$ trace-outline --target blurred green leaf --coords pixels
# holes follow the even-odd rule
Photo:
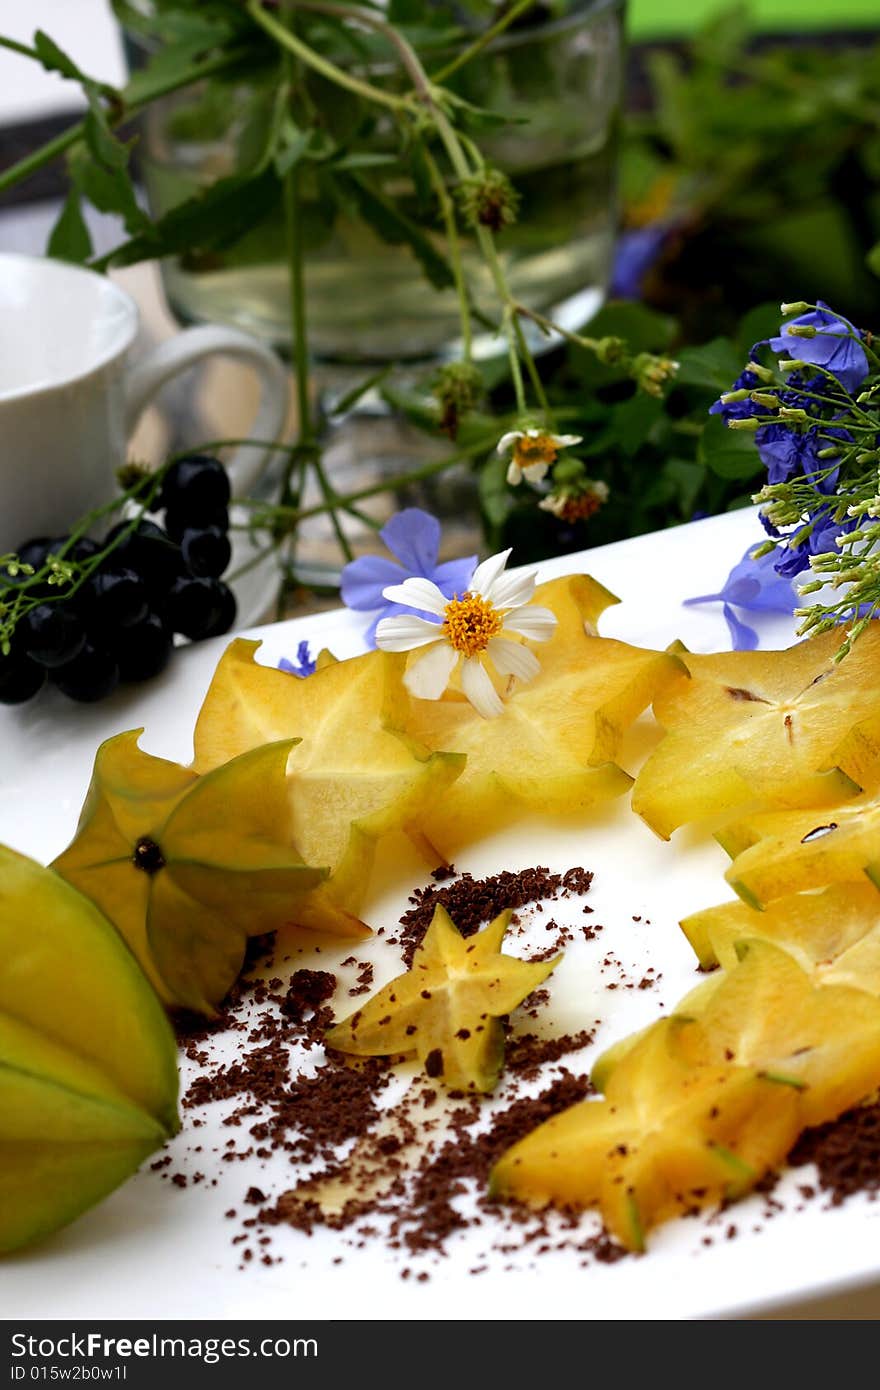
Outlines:
[[[680,366],[675,379],[676,385],[698,387],[717,395],[730,389],[732,381],[741,373],[744,364],[738,350],[728,339],[719,337],[699,347],[687,347],[678,351],[677,358]]]
[[[754,436],[750,432],[729,430],[719,416],[710,416],[700,439],[697,452],[698,460],[719,477],[730,480],[741,480],[756,476],[762,471],[763,467],[754,442]]]
[[[79,195],[76,189],[72,188],[67,195],[49,238],[47,246],[47,255],[56,259],[77,263],[85,263],[92,254],[92,241],[82,214]]]

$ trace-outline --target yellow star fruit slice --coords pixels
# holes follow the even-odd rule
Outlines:
[[[753,907],[760,908],[780,897],[848,881],[860,881],[864,875],[880,886],[880,791],[819,809],[756,813],[731,823],[716,833],[716,838],[734,861],[724,875],[737,894]]]
[[[793,894],[776,900],[759,912],[741,901],[729,902],[693,913],[679,923],[703,968],[733,968],[737,961],[737,944],[745,939],[758,939],[772,942],[789,952],[805,970],[812,972],[816,982],[847,984],[880,995],[880,896],[869,881],[842,882],[818,892]]]
[[[177,1062],[175,1041],[160,1002],[121,937],[96,907],[59,876],[5,847],[0,847],[0,1252],[7,1252],[43,1237],[78,1216],[121,1183],[177,1129]]]
[[[254,661],[260,643],[238,639],[227,648],[217,668],[196,723],[194,769],[202,774],[244,752],[281,739],[296,738],[286,767],[291,836],[306,861],[328,866],[328,880],[297,900],[295,920],[299,925],[348,934],[362,926],[358,917],[379,838],[390,832],[418,824],[423,812],[461,772],[464,760],[457,753],[433,752],[403,730],[409,701],[402,683],[406,656],[377,652],[339,662],[320,660],[316,673],[302,680]]]
[[[541,673],[528,685],[497,682],[499,690],[507,697],[503,714],[491,720],[482,719],[460,692],[450,688],[439,701],[412,699],[408,727],[410,733],[433,749],[455,750],[468,758],[462,776],[422,817],[421,825],[427,839],[444,854],[527,814],[576,815],[602,801],[623,794],[633,780],[615,761],[625,732],[660,689],[680,669],[679,658],[596,636],[595,627],[600,613],[616,599],[587,575],[552,580],[536,589],[535,602],[552,610],[558,619],[553,638],[536,648]]]
[[[629,1249],[642,1250],[647,1231],[658,1223],[696,1208],[740,1196],[788,1152],[798,1132],[798,1092],[791,1086],[777,1084],[753,1069],[730,1065],[695,1067],[680,1053],[679,1033],[697,1025],[675,1017],[662,1020],[643,1034],[614,1070],[604,1100],[585,1100],[542,1125],[504,1154],[492,1172],[490,1186],[493,1195],[512,1197],[540,1206],[552,1203],[567,1207],[599,1206],[608,1231]]]
[[[297,898],[321,881],[327,870],[306,864],[292,843],[285,771],[291,740],[260,747],[203,777],[186,768],[142,752],[136,744],[142,729],[117,735],[100,746],[75,838],[51,867],[95,902],[123,935],[164,1002],[210,1014],[240,973],[247,937],[275,930],[291,918]]]
[[[880,999],[844,985],[816,984],[787,952],[763,941],[739,942],[735,969],[701,986],[683,1001],[676,1016],[659,1021],[599,1064],[606,1098],[583,1102],[537,1129],[504,1155],[492,1175],[492,1191],[541,1204],[600,1205],[608,1229],[629,1248],[642,1248],[646,1230],[670,1216],[746,1193],[766,1170],[783,1162],[799,1130],[833,1118],[869,1095],[880,1081]]]
[[[832,766],[834,750],[854,724],[880,708],[880,689],[874,675],[880,655],[880,623],[872,623],[864,633],[865,645],[837,664],[834,660],[841,636],[833,631],[783,651],[680,655],[690,675],[665,685],[654,700],[654,714],[667,733],[639,771],[632,797],[633,809],[664,839],[680,825],[756,802],[782,808],[831,805],[857,793],[862,785],[839,766]]]
[[[443,907],[438,905],[424,939],[415,952],[410,970],[390,982],[361,1008],[327,1032],[326,1046],[355,1056],[385,1056],[415,1054],[427,1071],[450,1089],[491,1092],[504,1064],[504,1031],[501,1020],[546,979],[562,957],[531,963],[501,953],[501,945],[512,914],[503,911],[482,932],[463,938]]]

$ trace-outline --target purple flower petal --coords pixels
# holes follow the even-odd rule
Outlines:
[[[779,336],[769,340],[772,351],[787,354],[791,357],[824,367],[834,375],[848,393],[853,395],[868,373],[868,362],[864,350],[853,335],[859,336],[851,324],[833,313],[823,301],[817,301],[817,308],[782,324]],[[817,330],[815,337],[808,338],[792,335],[788,330],[794,325],[813,327]]]
[[[477,556],[470,556],[465,558],[446,561],[436,566],[431,577],[445,596],[451,598],[466,591],[477,564]]]
[[[356,558],[344,567],[341,577],[341,599],[347,607],[360,611],[368,611],[385,606],[386,602],[382,594],[383,588],[402,582],[407,576],[399,565],[383,556],[369,555]]]
[[[432,571],[436,567],[441,533],[440,523],[435,517],[418,508],[407,508],[394,515],[379,533],[383,541],[397,557],[403,567],[413,576],[432,577]]]
[[[725,603],[722,611],[730,632],[732,645],[734,650],[754,650],[758,644],[758,635],[756,631],[738,618],[729,604]]]

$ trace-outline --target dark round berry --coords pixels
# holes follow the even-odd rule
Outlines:
[[[13,650],[7,657],[0,654],[0,704],[12,705],[22,703],[33,697],[42,687],[46,679],[46,670],[21,652]]]
[[[116,659],[110,652],[87,641],[81,652],[71,661],[51,673],[51,680],[65,695],[76,701],[90,703],[103,699],[115,689],[119,681],[119,669]]]
[[[165,531],[153,522],[141,520],[134,531],[108,556],[108,564],[133,570],[143,581],[151,599],[165,594],[174,582],[185,571],[180,550],[168,537]],[[131,524],[122,522],[108,532],[107,541],[111,541]]]
[[[111,645],[118,664],[121,681],[142,681],[159,674],[167,666],[172,650],[172,634],[157,614],[150,612],[142,620],[117,633]]]
[[[98,542],[87,536],[83,536],[68,546],[69,537],[54,538],[48,545],[48,554],[55,554],[60,555],[63,548],[68,547],[63,558],[69,561],[75,561],[81,563],[93,557],[102,547]]]
[[[26,613],[19,624],[20,638],[23,651],[33,660],[50,669],[61,666],[75,658],[85,645],[86,633],[79,615],[64,601],[57,601],[50,603],[41,603]]]
[[[215,527],[225,534],[229,528],[229,513],[226,507],[207,508],[196,518],[191,517],[185,510],[181,512],[169,507],[165,512],[164,523],[169,538],[180,544],[186,529]]]
[[[99,634],[140,623],[146,616],[148,611],[147,590],[145,584],[134,570],[122,567],[95,573],[83,588],[81,607],[90,630]]]
[[[231,556],[231,545],[227,535],[216,527],[208,526],[203,528],[191,528],[184,531],[181,543],[181,550],[184,562],[191,574],[197,577],[210,577],[219,578],[228,566]]]
[[[216,458],[202,455],[193,455],[176,461],[165,474],[159,499],[160,507],[171,508],[179,515],[185,515],[197,523],[208,509],[227,507],[231,494],[229,479],[225,468]]]
[[[184,577],[175,583],[168,595],[164,612],[164,616],[169,627],[192,640],[199,640],[226,632],[235,618],[235,599],[228,587],[216,578]]]

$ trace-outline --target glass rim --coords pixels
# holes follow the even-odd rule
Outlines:
[[[531,23],[521,28],[506,31],[495,38],[486,47],[485,52],[493,54],[520,47],[528,43],[548,41],[580,25],[585,21],[606,12],[624,12],[629,0],[574,0],[568,13],[546,18],[542,23]],[[438,45],[431,53],[435,60],[448,59],[478,39],[481,31],[464,31],[458,44]],[[146,52],[155,51],[156,42],[135,28],[129,27],[113,6],[117,21],[129,42]],[[354,68],[359,66],[374,72],[384,72],[397,68],[393,60],[380,57],[359,63],[352,61],[346,63],[340,62],[340,66]],[[128,8],[148,19],[151,6],[150,0],[122,0]]]

